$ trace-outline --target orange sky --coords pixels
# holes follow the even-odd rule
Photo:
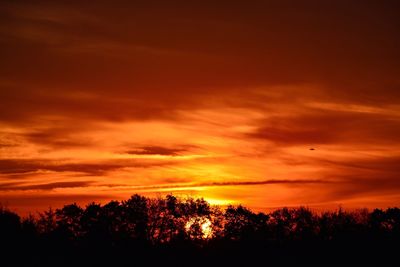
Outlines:
[[[187,196],[201,196],[214,204],[241,203],[256,210],[269,210],[277,207],[305,205],[324,209],[337,208],[339,204],[346,208],[399,206],[400,200],[400,6],[398,1],[238,1],[79,1],[5,1],[0,2],[0,202],[19,212],[24,213],[75,201],[82,204],[92,201],[122,200],[134,193],[156,196],[171,193]]]

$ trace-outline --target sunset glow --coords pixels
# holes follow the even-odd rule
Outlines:
[[[202,236],[200,236],[204,239],[211,238],[213,233],[212,228],[212,224],[210,220],[206,218],[193,218],[187,222],[185,226],[186,231],[190,233],[192,227],[193,229],[194,225],[200,226],[199,227],[200,232],[201,230]]]
[[[126,199],[136,193],[153,197],[169,194],[185,197],[202,197],[213,205],[243,204],[256,211],[265,211],[285,206],[291,207],[304,205],[316,209],[389,207],[400,204],[400,25],[396,9],[372,1],[360,6],[342,1],[318,5],[318,13],[312,1],[305,1],[303,5],[288,5],[280,2],[256,1],[251,5],[244,5],[244,1],[221,4],[211,1],[192,3],[184,1],[126,2],[122,5],[100,0],[94,5],[87,1],[44,1],[37,5],[23,1],[1,1],[0,7],[0,203],[22,214],[74,202],[81,204]],[[209,220],[202,223],[204,238],[211,234]]]

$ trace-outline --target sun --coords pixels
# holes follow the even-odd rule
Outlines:
[[[202,217],[193,217],[186,223],[185,228],[186,232],[193,238],[199,237],[199,235],[200,234],[196,234],[195,233],[197,229],[197,233],[199,233],[200,230],[201,232],[201,238],[206,239],[208,239],[212,237],[213,231],[212,227],[212,223],[208,218]]]
[[[203,234],[203,238],[211,238],[212,236],[212,224],[210,220],[206,218],[204,222],[201,225],[201,229]]]

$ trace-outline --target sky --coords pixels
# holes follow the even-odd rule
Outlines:
[[[315,209],[356,208],[384,208],[400,204],[400,1],[206,1],[21,1],[1,0],[0,5],[0,203],[20,213],[33,212],[74,202],[82,205],[93,201],[103,203],[113,199],[122,200],[135,193],[156,197],[171,193],[183,197],[203,197],[212,204],[242,204],[259,211],[304,205]]]

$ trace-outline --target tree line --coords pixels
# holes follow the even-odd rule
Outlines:
[[[74,203],[58,209],[49,209],[35,216],[30,215],[23,218],[4,207],[0,207],[0,261],[27,263],[34,262],[43,264],[56,262],[93,261],[105,262],[117,260],[126,261],[155,260],[213,259],[228,260],[264,260],[272,262],[313,262],[328,261],[333,263],[352,262],[391,262],[396,260],[398,246],[400,239],[400,208],[394,208],[369,210],[345,211],[341,209],[317,213],[305,207],[277,209],[268,213],[254,212],[242,205],[225,207],[213,206],[203,199],[183,199],[170,195],[158,198],[149,198],[134,194],[130,199],[123,201],[112,201],[104,205],[92,202],[83,208]]]

